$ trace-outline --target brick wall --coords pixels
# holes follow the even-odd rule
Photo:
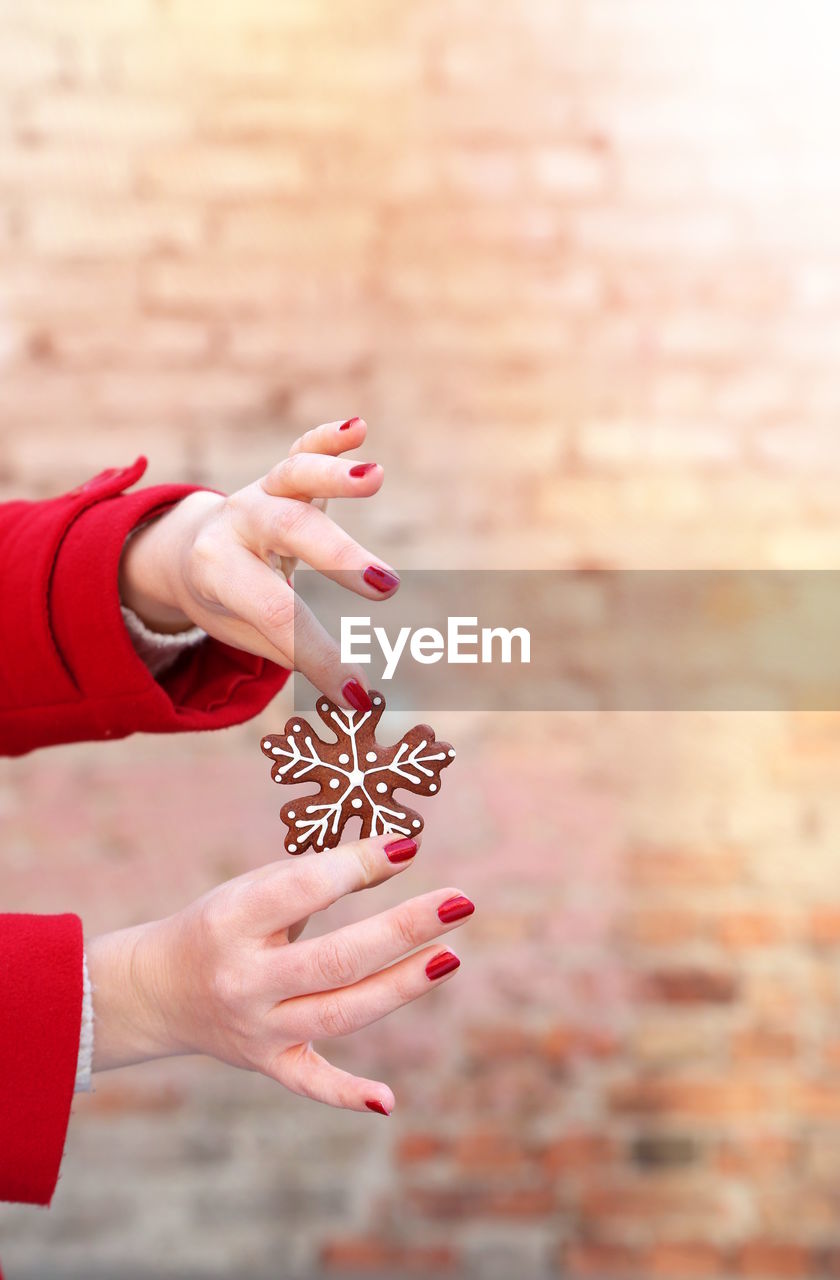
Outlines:
[[[361,412],[388,478],[380,499],[345,522],[398,566],[834,566],[839,548],[840,117],[834,67],[839,18],[831,1],[706,0],[447,0],[216,0],[0,0],[0,489],[43,495],[146,452],[152,481],[180,477],[230,489],[264,471],[303,427]],[[461,748],[409,880],[378,890],[377,905],[448,882],[473,895],[479,912],[457,940],[463,969],[448,989],[335,1048],[336,1059],[391,1082],[399,1104],[391,1120],[336,1113],[211,1064],[177,1061],[110,1076],[76,1106],[60,1191],[51,1212],[0,1210],[0,1252],[12,1275],[114,1274],[288,1276],[449,1272],[483,1277],[757,1278],[840,1276],[840,890],[837,875],[839,724],[834,715],[566,715],[505,718],[440,715],[438,728]],[[287,714],[282,697],[260,723],[216,737],[64,748],[6,765],[0,792],[4,901],[10,909],[77,908],[92,931],[167,912],[216,881],[279,851],[279,824],[255,741]]]

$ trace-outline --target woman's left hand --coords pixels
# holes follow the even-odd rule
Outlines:
[[[337,497],[369,498],[380,489],[385,473],[377,463],[354,464],[340,456],[362,445],[368,427],[359,417],[318,426],[293,443],[289,456],[256,481],[228,496],[202,490],[190,495],[128,540],[120,566],[120,597],[151,629],[173,633],[196,624],[218,640],[302,672],[316,687],[339,704],[359,709],[368,704],[364,672],[358,665],[341,663],[339,646],[296,595],[290,582],[270,566],[273,559],[300,560],[369,599],[386,599],[400,586],[398,576],[378,557],[361,547],[312,501]]]

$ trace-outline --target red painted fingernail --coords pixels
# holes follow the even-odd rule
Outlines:
[[[445,950],[434,956],[425,966],[426,975],[431,980],[435,980],[457,969],[460,965],[460,959],[454,953]]]
[[[399,586],[401,580],[396,575],[377,566],[370,565],[364,570],[363,577],[367,583],[382,592],[387,592]]]
[[[389,1117],[390,1113],[379,1100],[366,1100],[366,1106],[369,1110]]]
[[[409,860],[416,854],[418,847],[416,841],[409,837],[405,838],[401,838],[384,846],[384,850],[387,856],[392,863],[397,863]]]
[[[360,417],[356,416],[350,419],[345,421],[340,425],[339,430],[344,431],[350,428],[361,421]]]
[[[342,693],[345,699],[354,710],[361,712],[372,710],[372,704],[369,695],[357,679],[351,678],[345,682],[342,688]]]
[[[368,474],[377,467],[378,463],[373,462],[369,463],[362,463],[352,466],[349,470],[349,476],[356,478],[361,478]]]
[[[446,900],[438,907],[437,912],[439,919],[444,923],[450,923],[473,914],[475,907],[474,903],[463,895],[456,895]]]

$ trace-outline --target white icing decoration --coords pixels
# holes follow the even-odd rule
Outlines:
[[[291,732],[280,740],[282,745],[272,749],[278,757],[273,770],[276,782],[313,781],[312,771],[326,767],[331,775],[328,788],[336,794],[330,802],[305,804],[305,815],[296,819],[292,810],[286,817],[295,823],[297,849],[311,843],[323,848],[329,835],[338,836],[347,801],[352,810],[362,809],[366,801],[370,808],[369,830],[371,835],[385,834],[406,835],[423,827],[422,821],[377,799],[401,784],[413,786],[422,792],[432,793],[440,788],[432,779],[435,773],[432,763],[445,761],[455,751],[432,751],[426,738],[411,748],[405,740],[398,744],[393,760],[366,770],[360,764],[357,737],[372,713],[351,711],[343,708],[332,710],[324,703],[318,705],[326,722],[335,722],[341,739],[345,737],[353,755],[341,751],[337,764],[321,758],[319,751],[325,744],[302,722],[299,728],[303,742]],[[366,763],[375,762],[379,755],[373,750],[365,752]],[[378,772],[393,783],[373,779]],[[374,705],[382,705],[383,699],[378,695],[373,699]]]
[[[294,843],[288,844],[288,851],[292,853],[296,852],[298,846]]]
[[[455,750],[453,749],[449,749],[448,753],[447,753],[450,758],[454,758],[456,754]]]
[[[277,755],[283,754],[282,753],[282,749],[279,747],[273,747],[272,750],[272,754]]]
[[[263,742],[263,747],[268,750],[271,746],[271,743],[268,739]]]
[[[287,815],[289,819],[294,819],[296,815],[294,810],[290,810]]]
[[[293,727],[293,731],[298,732],[302,729],[300,724],[294,724]]]

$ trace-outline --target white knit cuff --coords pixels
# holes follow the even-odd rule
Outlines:
[[[92,993],[87,964],[86,956],[83,952],[83,994],[80,1039],[74,1092],[91,1092],[92,1059],[93,1055],[93,1016]]]
[[[172,666],[181,653],[205,639],[207,634],[203,629],[197,626],[185,631],[172,634],[155,632],[148,628],[138,616],[125,605],[121,605],[121,612],[133,646],[137,654],[149,669],[152,675],[156,677],[162,674]]]

